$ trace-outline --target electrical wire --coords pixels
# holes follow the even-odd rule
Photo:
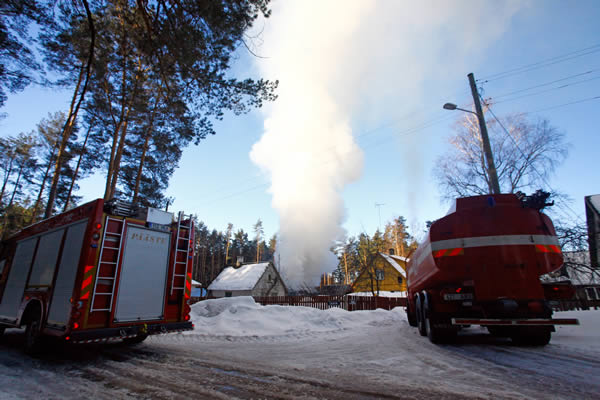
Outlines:
[[[600,75],[596,77],[591,78],[584,80],[575,82],[568,84],[562,85],[558,87],[532,93],[522,95],[507,99],[493,102],[496,104],[513,101],[519,99],[538,95],[566,88],[575,85],[592,81],[600,79]],[[495,97],[491,99],[496,99]]]
[[[592,46],[582,49],[557,56],[544,60],[508,70],[487,76],[487,77],[478,80],[476,82],[485,83],[531,71],[553,65],[591,54],[595,53],[600,51],[600,43]]]
[[[489,105],[482,99],[487,108],[487,111],[489,111],[495,120],[500,126],[512,141],[517,149],[524,158],[527,157],[518,144],[516,140],[509,131],[495,114]],[[572,213],[569,216],[567,212],[568,217],[577,220],[581,220],[581,216],[576,213],[566,202],[561,202],[559,208],[562,206]],[[545,176],[544,176],[537,170],[533,164],[530,164],[531,168],[546,185],[550,190],[551,192],[555,192]]]
[[[524,92],[542,87],[547,86],[560,82],[574,78],[590,74],[599,70],[599,69],[593,69],[588,71],[572,75],[541,84],[518,90],[507,93],[501,94],[503,95],[494,96],[494,99],[497,99]],[[562,86],[557,88],[562,88]],[[598,78],[593,78],[596,79]],[[574,84],[576,83],[571,83]]]

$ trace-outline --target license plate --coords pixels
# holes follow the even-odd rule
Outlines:
[[[444,294],[443,298],[445,299],[443,300],[472,300],[474,296],[470,293],[450,293],[448,294]]]

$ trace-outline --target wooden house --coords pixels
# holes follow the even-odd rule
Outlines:
[[[287,296],[288,292],[287,288],[280,275],[272,263],[268,262],[242,265],[238,267],[226,267],[207,288],[209,297],[219,298],[223,297],[246,296]]]
[[[352,285],[352,292],[375,292],[376,295],[379,292],[406,292],[406,265],[408,260],[404,257],[382,253],[378,253],[370,266],[362,271]]]

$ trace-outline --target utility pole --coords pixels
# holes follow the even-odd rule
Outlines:
[[[475,79],[473,73],[469,73],[468,76],[469,81],[479,123],[482,140],[484,153],[487,165],[489,181],[489,189],[492,194],[500,194],[500,190],[498,178],[490,143],[484,116],[480,102],[479,95],[476,86]]]

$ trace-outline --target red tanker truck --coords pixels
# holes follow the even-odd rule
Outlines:
[[[407,313],[409,324],[418,328],[421,335],[428,336],[431,342],[438,343],[452,339],[462,327],[473,325],[485,326],[492,334],[510,337],[514,343],[529,345],[546,345],[549,341],[555,325],[578,324],[577,319],[553,319],[549,301],[557,299],[548,296],[565,297],[573,294],[569,287],[557,285],[544,287],[539,276],[561,268],[563,258],[552,221],[540,211],[546,206],[547,193],[538,190],[534,195],[506,194],[476,196],[456,199],[448,214],[431,225],[427,236],[410,258],[407,279],[408,290]]]

